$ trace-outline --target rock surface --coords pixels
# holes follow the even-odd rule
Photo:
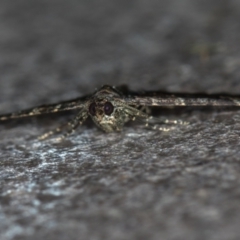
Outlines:
[[[1,136],[0,143],[0,240],[50,239],[55,240],[84,239],[135,240],[145,239],[192,240],[231,240],[240,238],[240,152],[239,147],[240,119],[238,111],[203,111],[191,109],[181,112],[161,113],[165,117],[176,118],[191,122],[188,126],[182,126],[170,132],[149,131],[136,124],[128,124],[121,133],[105,134],[90,123],[80,127],[76,133],[60,143],[52,141],[38,141],[36,137],[68,119],[70,115],[47,115],[42,117],[8,122],[0,125]],[[12,1],[2,0],[0,4],[0,113],[18,110],[36,105],[69,99],[91,92],[103,84],[117,85],[126,84],[133,90],[152,89],[185,92],[217,92],[240,93],[240,2],[225,0],[172,0],[130,1],[94,0],[90,1],[64,0],[30,0]]]

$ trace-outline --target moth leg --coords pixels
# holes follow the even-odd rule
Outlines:
[[[67,123],[64,124],[59,127],[44,134],[37,138],[40,140],[43,140],[50,137],[51,136],[58,133],[62,132],[64,128],[68,127],[69,128],[67,132],[61,136],[55,139],[57,140],[61,140],[75,131],[75,129],[85,121],[88,116],[86,112],[84,110],[79,113],[78,113],[76,117]]]
[[[146,116],[148,117],[137,118],[137,121],[141,123],[145,124],[145,127],[152,130],[157,130],[166,132],[174,130],[177,126],[181,125],[185,125],[189,124],[188,122],[180,120],[167,119],[154,117],[152,116]],[[136,119],[131,119],[134,120]]]
[[[189,123],[190,122],[179,120],[180,119],[175,120],[177,119],[171,119],[159,118],[151,116],[150,115],[147,119],[146,117],[146,126],[147,126],[154,123],[160,124],[173,125],[188,125]]]
[[[67,125],[66,123],[58,127],[43,134],[38,137],[38,140],[44,140],[50,137],[51,136],[63,131],[63,130],[66,126]]]
[[[141,106],[139,109],[140,111],[146,113],[147,115],[151,115],[152,112],[150,107],[146,106]]]
[[[83,122],[87,119],[88,115],[86,111],[84,110],[77,114],[77,115],[74,119],[67,123],[68,127],[68,128],[67,132],[61,135],[60,137],[54,139],[57,141],[61,141],[62,140],[68,136],[75,132],[75,131],[80,124],[81,126]]]
[[[147,118],[148,116],[148,114],[136,108],[129,106],[126,105],[124,110],[124,113],[130,117],[130,119],[134,120],[133,121],[137,118]]]
[[[149,129],[156,130],[166,132],[172,131],[173,130],[177,128],[175,126],[169,127],[160,127],[157,125],[153,125],[155,126],[147,126],[151,128]]]

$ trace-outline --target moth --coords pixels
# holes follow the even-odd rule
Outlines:
[[[158,128],[159,130],[166,131],[170,130],[172,128],[162,127],[157,127],[157,125],[150,125],[157,122],[157,124],[188,124],[180,120],[168,120],[168,119],[156,121],[151,115],[150,107],[156,107],[199,106],[218,106],[229,107],[240,106],[240,96],[238,96],[227,94],[190,94],[178,93],[156,92],[149,91],[145,92],[133,92],[124,87],[114,87],[105,85],[91,95],[89,95],[66,101],[60,102],[55,104],[43,105],[24,110],[18,112],[0,115],[0,121],[5,121],[10,119],[14,119],[64,111],[74,110],[78,110],[74,118],[66,124],[46,133],[39,137],[41,140],[49,137],[54,134],[62,132],[64,128],[67,128],[65,134],[61,135],[61,139],[74,132],[76,128],[81,125],[89,116],[99,128],[106,132],[110,132],[121,131],[126,122],[137,120],[141,120],[144,121],[146,126],[150,126],[154,129]]]

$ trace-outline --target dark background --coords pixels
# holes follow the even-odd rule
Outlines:
[[[61,240],[78,239],[95,240],[99,239],[136,240],[142,239],[197,240],[231,240],[240,238],[240,119],[238,111],[204,111],[195,110],[172,114],[168,117],[190,121],[189,126],[182,126],[171,132],[166,133],[146,130],[141,125],[133,124],[126,126],[122,133],[106,134],[91,124],[80,127],[76,133],[61,143],[50,141],[39,142],[36,137],[67,120],[69,116],[48,116],[0,124],[0,236],[0,240],[43,239]],[[69,99],[92,92],[103,84],[118,85],[127,83],[132,90],[153,89],[184,92],[217,92],[240,93],[240,1],[222,0],[161,0],[139,1],[89,0],[82,1],[72,0],[21,0],[15,1],[1,0],[0,8],[0,112],[4,113],[46,103]]]

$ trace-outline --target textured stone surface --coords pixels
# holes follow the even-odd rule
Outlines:
[[[238,111],[190,111],[162,112],[163,116],[187,120],[191,124],[167,133],[149,131],[138,125],[130,124],[120,133],[105,134],[91,124],[84,125],[73,135],[59,144],[49,141],[39,142],[36,137],[68,119],[71,115],[49,116],[0,124],[0,236],[0,240],[31,239],[39,240],[46,239],[58,240],[81,239],[134,239],[207,240],[240,239],[240,156],[239,145],[240,119]],[[90,1],[64,0],[28,0],[12,1],[2,0],[0,4],[0,109],[2,113],[51,102],[73,98],[90,92],[103,84],[119,85],[125,83],[133,89],[159,89],[172,91],[240,93],[240,1],[214,0],[127,1],[97,0]]]

